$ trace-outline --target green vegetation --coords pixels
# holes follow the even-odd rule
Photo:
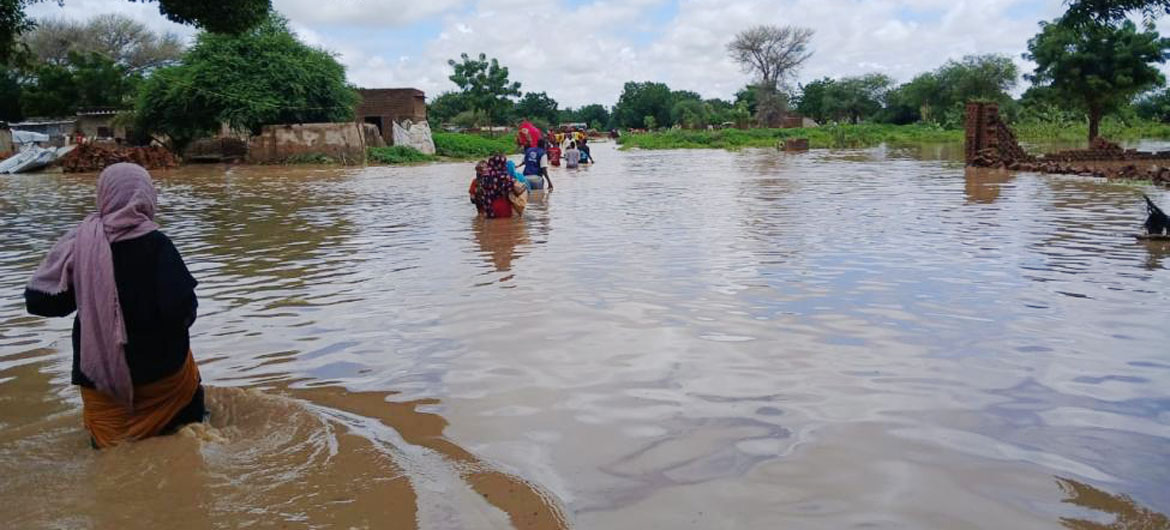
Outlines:
[[[500,123],[514,104],[508,97],[519,96],[521,83],[509,81],[509,68],[500,65],[497,59],[493,58],[489,60],[485,54],[481,53],[474,59],[464,52],[459,62],[453,59],[447,62],[453,69],[453,74],[448,78],[460,88],[459,93],[468,109],[482,113],[487,117],[489,123]]]
[[[785,139],[809,138],[811,148],[855,148],[875,146],[884,143],[895,145],[908,145],[943,142],[962,142],[964,133],[959,130],[949,130],[929,125],[912,125],[900,126],[884,124],[862,124],[830,126],[810,128],[776,129],[671,130],[662,132],[623,135],[619,141],[623,148],[658,149],[734,149],[754,147],[774,147]]]
[[[287,20],[274,15],[254,29],[239,35],[202,33],[178,65],[157,70],[147,79],[139,93],[136,109],[138,129],[168,138],[174,151],[181,152],[191,140],[216,133],[224,122],[236,130],[257,133],[261,127],[270,124],[351,121],[358,98],[356,91],[346,83],[344,67],[329,52],[302,44],[289,29]]]
[[[437,156],[461,160],[482,159],[498,153],[507,154],[514,152],[516,148],[512,135],[503,135],[495,137],[473,134],[434,132],[433,137]]]
[[[1136,95],[1164,83],[1164,77],[1152,64],[1165,62],[1170,39],[1162,38],[1153,28],[1138,32],[1134,23],[1127,20],[1118,25],[1088,21],[1076,26],[1059,21],[1055,23],[1042,23],[1040,33],[1029,41],[1027,58],[1037,63],[1036,72],[1028,77],[1037,85],[1048,87],[1056,97],[1064,99],[1068,105],[1083,111],[1088,115],[1089,125],[1087,136],[1090,141],[1098,136],[1098,126],[1105,113],[1114,112],[1131,103]]]
[[[309,164],[332,165],[341,163],[337,159],[322,153],[298,153],[287,158],[282,162],[288,165]]]
[[[425,154],[409,146],[392,146],[388,147],[373,147],[368,149],[368,160],[371,163],[382,164],[414,164],[434,161],[438,158],[434,156]]]
[[[1015,123],[1013,128],[1018,138],[1027,141],[1040,141],[1085,142],[1090,128],[1084,119],[1065,121],[1048,121],[1028,120]],[[1148,120],[1132,120],[1126,121],[1111,117],[1103,119],[1100,125],[1100,136],[1113,140],[1170,139],[1170,123],[1164,123]]]
[[[235,0],[228,2],[220,0],[157,0],[160,13],[173,22],[190,25],[212,32],[227,33],[240,33],[253,27],[265,20],[271,10],[271,0]],[[17,45],[17,36],[31,29],[36,25],[25,14],[24,9],[39,0],[0,0],[0,65],[8,65],[20,49]]]
[[[105,55],[94,52],[83,53],[72,50],[61,63],[42,63],[32,70],[34,76],[24,86],[19,98],[24,116],[55,116],[70,115],[83,108],[102,107],[122,108],[132,100],[142,79],[140,74],[131,73],[128,67],[117,63]]]
[[[963,130],[923,124],[900,125],[884,124],[861,124],[857,125],[833,125],[815,128],[694,130],[676,129],[661,132],[626,134],[619,141],[623,149],[634,148],[653,150],[666,149],[730,149],[775,147],[786,139],[809,138],[811,148],[863,148],[886,144],[894,146],[934,143],[959,143],[963,141]],[[1013,128],[1020,140],[1038,142],[1063,142],[1076,143],[1085,141],[1088,125],[1084,120],[1056,121],[1029,120],[1017,123]],[[1119,140],[1154,139],[1170,139],[1170,124],[1141,119],[1125,121],[1109,117],[1100,124],[1103,137]]]

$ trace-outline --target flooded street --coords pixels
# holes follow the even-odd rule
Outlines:
[[[1170,207],[1167,190],[1067,177],[963,169],[960,146],[783,154],[771,150],[618,152],[600,143],[595,168],[552,171],[555,192],[533,198],[523,220],[478,220],[466,194],[471,164],[361,168],[195,166],[157,174],[161,223],[199,282],[199,314],[190,340],[208,389],[211,424],[101,453],[88,449],[77,390],[69,384],[70,319],[29,317],[23,307],[22,286],[55,239],[93,207],[94,175],[0,176],[0,520],[9,528],[268,527],[695,529],[820,528],[1091,528],[1119,521],[1129,528],[1166,528],[1170,502],[1170,244],[1134,242],[1145,215],[1141,192]]]

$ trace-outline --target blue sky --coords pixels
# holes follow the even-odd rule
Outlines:
[[[709,97],[729,98],[751,79],[727,57],[724,47],[736,32],[755,24],[793,24],[814,29],[813,55],[793,81],[881,72],[903,82],[917,74],[968,54],[999,53],[1012,57],[1025,73],[1032,67],[1021,58],[1028,39],[1037,32],[1037,22],[1058,16],[1064,8],[1059,0],[425,0],[274,0],[274,7],[288,17],[303,40],[338,53],[352,82],[363,87],[416,86],[431,95],[453,88],[446,60],[462,54],[483,52],[500,59],[527,91],[544,91],[564,105],[578,106],[595,102],[614,104],[625,81],[659,81]],[[68,0],[64,9],[49,1],[32,6],[33,15],[84,18],[106,12],[123,12],[158,29],[191,35],[193,30],[163,21],[155,4],[130,3],[125,0]]]

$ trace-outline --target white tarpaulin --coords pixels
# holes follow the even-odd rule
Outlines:
[[[13,144],[26,144],[48,142],[50,139],[48,135],[43,134],[30,131],[18,130],[11,130]]]
[[[431,131],[427,122],[425,121],[413,124],[408,120],[404,121],[405,126],[401,125],[397,122],[393,122],[393,145],[398,146],[409,146],[425,154],[432,155],[436,153]]]

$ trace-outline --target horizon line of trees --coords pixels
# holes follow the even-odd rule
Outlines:
[[[584,120],[596,128],[701,128],[719,124],[777,126],[790,111],[823,122],[912,124],[924,123],[953,128],[962,125],[965,103],[972,100],[1000,102],[1007,120],[1030,119],[1065,122],[1080,119],[1088,122],[1089,140],[1096,138],[1101,120],[1108,115],[1170,121],[1170,90],[1154,91],[1165,85],[1165,78],[1154,65],[1164,63],[1170,54],[1170,40],[1159,36],[1152,19],[1170,12],[1170,0],[1069,0],[1066,14],[1054,21],[1041,21],[1039,33],[1029,40],[1025,58],[1037,64],[1034,71],[1022,76],[1032,84],[1018,99],[1010,94],[1020,83],[1021,73],[1011,57],[1000,54],[971,55],[947,62],[900,85],[883,73],[818,79],[791,89],[796,72],[813,55],[810,46],[813,30],[791,26],[757,26],[738,33],[727,46],[728,54],[755,79],[736,94],[735,100],[705,99],[693,91],[675,90],[660,82],[627,82],[612,108],[595,102],[580,109],[562,108],[546,92],[521,93],[519,83],[512,83],[510,93],[498,93],[489,109],[477,104],[471,88],[460,81],[460,62],[450,61],[457,73],[451,77],[461,90],[445,92],[432,101],[428,112],[440,122],[463,126],[496,125],[529,118],[541,125]],[[1126,17],[1136,10],[1146,17],[1140,29]],[[490,64],[507,84],[507,70],[492,59]],[[480,54],[479,61],[486,65],[486,55]],[[463,68],[470,60],[465,53]]]
[[[812,30],[794,27],[757,26],[740,32],[727,44],[727,52],[754,79],[730,100],[703,97],[694,91],[676,90],[661,82],[626,82],[615,105],[591,104],[576,108],[563,107],[545,92],[523,92],[521,83],[509,80],[509,68],[482,53],[450,60],[452,81],[459,89],[438,95],[428,105],[433,121],[468,126],[505,124],[529,118],[541,125],[582,121],[595,128],[704,128],[711,125],[775,126],[791,111],[824,122],[927,123],[947,127],[960,126],[966,100],[998,101],[1009,119],[1088,120],[1091,138],[1104,115],[1137,116],[1170,122],[1170,91],[1153,91],[1166,83],[1156,67],[1170,56],[1170,40],[1159,36],[1150,18],[1170,11],[1170,0],[1073,0],[1062,18],[1040,24],[1040,32],[1029,41],[1026,57],[1038,66],[1023,78],[1032,83],[1019,99],[1010,96],[1022,77],[1014,62],[1005,55],[976,55],[949,61],[900,85],[882,73],[822,79],[791,87],[799,68],[811,57]],[[133,108],[126,119],[136,121],[136,130],[153,131],[179,143],[227,123],[240,130],[257,130],[261,125],[352,118],[356,96],[333,52],[300,43],[283,18],[270,12],[267,0],[249,0],[241,11],[185,11],[188,22],[205,27],[189,50],[173,35],[157,35],[126,17],[102,16],[83,24],[49,21],[23,26],[0,67],[0,120],[12,121],[23,116],[63,116],[85,107]],[[11,10],[0,15],[0,41],[11,27]],[[1148,17],[1140,28],[1125,17],[1136,9]],[[169,17],[179,16],[172,2],[162,1],[159,8]],[[255,10],[262,8],[266,16],[256,21]],[[212,29],[236,29],[235,33],[219,33]],[[188,9],[211,3],[189,2]]]

